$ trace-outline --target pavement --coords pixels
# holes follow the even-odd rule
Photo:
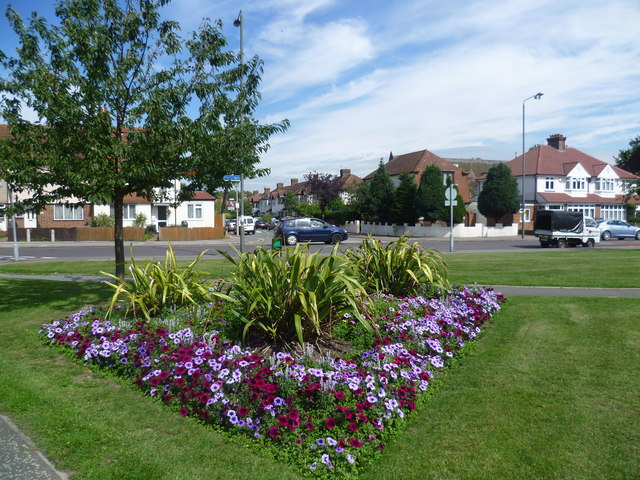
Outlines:
[[[0,415],[0,465],[0,479],[5,480],[68,480],[69,476],[65,473],[57,470],[53,464],[39,451],[29,437],[22,433],[9,417]]]
[[[54,466],[24,433],[5,415],[0,415],[0,480],[68,480],[68,474],[57,470]],[[590,288],[556,287],[510,286],[492,285],[491,288],[507,296],[596,297],[623,298],[640,298],[640,288]],[[74,275],[70,274],[62,275],[28,275],[0,273],[0,278],[22,278],[61,281],[80,282],[96,282],[105,280],[106,277]]]

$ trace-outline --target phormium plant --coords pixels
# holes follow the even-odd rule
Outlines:
[[[409,244],[405,235],[383,247],[380,241],[368,236],[355,251],[348,250],[345,254],[349,268],[360,284],[370,293],[388,294],[403,297],[448,290],[447,265],[437,253],[426,250],[418,243]]]
[[[297,340],[301,344],[331,333],[332,325],[347,314],[359,320],[369,332],[374,328],[361,315],[361,300],[366,293],[356,278],[349,272],[347,264],[339,257],[337,246],[328,255],[308,254],[305,246],[298,246],[281,251],[267,250],[261,247],[250,253],[244,253],[235,258],[224,252],[219,252],[237,267],[231,282],[231,292],[235,300],[233,307],[243,326],[243,340],[251,328],[258,328],[273,341],[283,343]]]
[[[209,303],[213,297],[223,298],[228,301],[232,299],[210,284],[203,282],[202,278],[203,272],[194,269],[196,264],[207,251],[201,252],[196,259],[185,267],[179,269],[171,243],[169,245],[163,265],[160,261],[152,262],[147,262],[143,268],[135,262],[131,251],[131,265],[129,266],[130,280],[122,279],[105,272],[100,272],[115,281],[115,283],[105,281],[114,291],[106,317],[109,318],[121,297],[126,298],[127,308],[127,313],[136,317],[140,314],[149,319],[158,314],[167,308],[178,308]]]

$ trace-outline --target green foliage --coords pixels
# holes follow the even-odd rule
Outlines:
[[[615,158],[616,162],[616,166],[633,174],[640,175],[640,135],[633,139],[629,143],[629,148],[624,150],[620,150],[618,156]]]
[[[92,220],[92,227],[114,227],[114,218],[110,215],[106,213],[101,213],[94,216]]]
[[[454,223],[463,223],[466,213],[466,205],[459,193],[456,197],[456,204],[453,208],[454,218]]]
[[[439,219],[444,220],[448,220],[448,213],[444,212],[445,191],[446,187],[443,183],[443,177],[442,170],[436,165],[431,164],[426,166],[421,176],[419,185],[416,192],[415,203],[416,212],[418,217],[422,216],[425,220],[434,221]]]
[[[144,228],[146,225],[147,219],[145,214],[141,212],[136,215],[136,216],[133,223],[133,226],[136,227]]]
[[[417,189],[414,175],[408,172],[404,172],[399,176],[400,182],[394,193],[394,199],[392,213],[394,223],[399,224],[412,224],[416,222],[417,217],[414,203]]]
[[[504,163],[498,163],[489,169],[486,180],[480,193],[478,199],[478,209],[481,214],[489,218],[498,219],[504,215],[510,213],[517,213],[520,203],[517,182],[509,168]]]
[[[334,324],[342,320],[345,313],[360,321],[369,332],[373,329],[360,313],[360,299],[366,292],[349,272],[346,265],[338,256],[338,247],[334,248],[330,255],[308,254],[306,247],[298,245],[294,248],[288,248],[281,251],[269,250],[259,247],[255,251],[242,254],[236,258],[223,251],[218,251],[238,268],[231,281],[231,290],[236,301],[233,307],[241,323],[244,340],[251,329],[257,329],[275,342],[285,343],[297,340],[301,344],[331,333]]]
[[[126,314],[138,317],[141,313],[145,318],[150,319],[166,309],[174,309],[182,307],[197,306],[211,302],[214,297],[221,298],[231,301],[229,297],[202,281],[203,273],[194,269],[195,265],[202,257],[206,251],[201,252],[196,259],[183,268],[178,266],[172,246],[169,244],[164,264],[158,261],[154,262],[147,262],[143,268],[135,262],[131,251],[131,263],[128,268],[132,280],[125,280],[104,272],[102,274],[112,279],[115,283],[105,281],[104,283],[115,290],[106,316],[110,317],[122,296],[126,299],[127,309]]]
[[[446,290],[449,285],[447,278],[447,265],[437,253],[426,250],[416,242],[410,245],[406,236],[402,236],[398,240],[383,246],[381,242],[369,235],[355,251],[348,250],[345,254],[349,267],[360,283],[369,293],[380,293],[404,297],[414,295],[422,295],[426,292],[434,293],[440,290]]]
[[[392,211],[394,196],[394,187],[390,176],[384,164],[381,160],[374,176],[368,184],[368,200],[371,204],[369,214],[376,220],[383,223],[394,222]]]
[[[3,149],[0,177],[20,190],[29,190],[29,205],[17,205],[39,211],[52,201],[76,197],[81,202],[113,205],[116,273],[123,276],[124,253],[122,207],[125,196],[133,193],[148,198],[156,187],[172,188],[174,179],[190,178],[179,193],[179,201],[189,199],[197,188],[212,191],[224,184],[223,175],[243,173],[247,178],[266,174],[269,169],[257,169],[261,156],[268,148],[269,136],[287,129],[288,121],[267,125],[260,124],[252,118],[260,97],[258,89],[263,64],[256,57],[241,63],[237,55],[227,50],[221,22],[204,21],[186,40],[179,36],[180,27],[177,22],[162,20],[161,10],[167,0],[120,2],[105,0],[60,0],[56,5],[57,21],[49,22],[34,13],[27,24],[11,7],[7,8],[7,17],[18,39],[17,58],[11,58],[0,51],[0,70],[6,72],[0,79],[0,114],[8,123],[11,135]],[[23,117],[23,106],[29,106],[36,118],[45,119],[47,129]],[[187,108],[195,108],[196,118],[186,117]]]
[[[296,197],[292,192],[286,192],[284,200],[284,208],[285,212],[289,215],[296,216],[302,215],[303,205]]]

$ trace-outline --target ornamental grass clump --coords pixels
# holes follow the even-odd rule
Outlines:
[[[204,282],[202,277],[205,272],[197,271],[194,267],[207,251],[202,251],[196,259],[183,268],[179,268],[172,246],[169,244],[164,263],[158,261],[145,263],[143,268],[136,263],[131,250],[131,263],[129,267],[130,280],[120,278],[105,272],[100,272],[116,282],[103,282],[115,290],[106,315],[107,319],[113,314],[114,308],[120,304],[122,298],[125,298],[126,314],[135,317],[143,316],[146,320],[158,315],[165,310],[200,305],[210,303],[215,298],[231,301],[231,299],[212,284]]]
[[[383,247],[381,242],[368,236],[356,250],[348,250],[345,254],[349,268],[358,281],[369,293],[386,294],[402,297],[430,294],[447,291],[449,287],[446,264],[437,253],[426,250],[418,243],[409,244],[405,235]]]
[[[241,325],[243,342],[251,330],[258,330],[272,342],[283,345],[296,340],[300,345],[331,334],[334,324],[342,320],[345,314],[352,316],[363,324],[368,331],[373,332],[373,328],[360,313],[362,300],[367,293],[339,256],[335,246],[329,255],[321,256],[317,253],[309,254],[304,246],[298,245],[280,252],[259,247],[253,252],[244,253],[235,258],[225,252],[219,252],[237,267],[230,284],[230,293],[235,301],[231,307]]]

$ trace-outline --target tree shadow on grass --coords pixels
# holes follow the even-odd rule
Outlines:
[[[101,283],[90,283],[21,279],[4,279],[0,280],[0,313],[41,307],[72,312],[84,306],[104,304],[111,296],[112,292]]]

